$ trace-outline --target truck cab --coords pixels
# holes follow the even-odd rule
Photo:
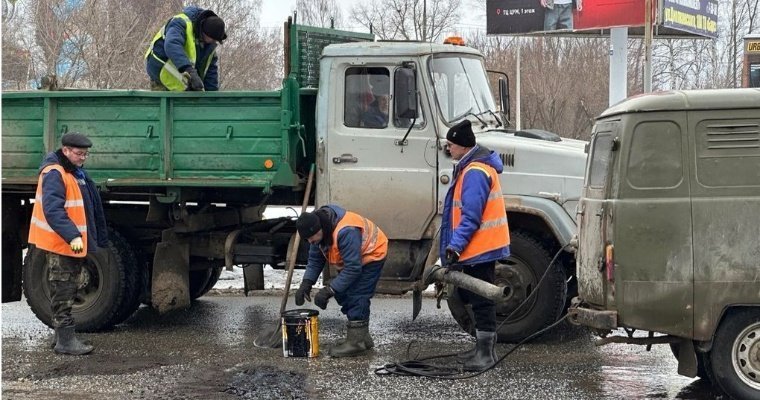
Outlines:
[[[580,217],[579,247],[577,253],[579,294],[570,313],[575,322],[595,328],[604,338],[601,343],[618,342],[650,345],[668,343],[679,361],[679,374],[707,378],[734,399],[760,399],[760,276],[758,272],[760,217],[760,89],[729,89],[723,90],[675,91],[633,97],[608,109],[598,118],[594,128],[579,211]],[[627,336],[607,336],[619,327],[626,331]],[[634,336],[635,330],[649,332],[649,337]]]
[[[538,136],[535,131],[517,132],[508,129],[506,93],[503,89],[498,107],[490,87],[483,57],[477,50],[462,45],[413,42],[355,42],[325,46],[320,62],[320,81],[316,104],[317,176],[317,205],[335,203],[366,216],[378,224],[390,238],[389,257],[378,289],[384,293],[414,292],[418,296],[424,286],[420,279],[422,270],[429,267],[438,259],[438,234],[445,195],[452,181],[453,161],[447,152],[445,135],[450,127],[465,118],[470,118],[479,144],[499,153],[506,168],[501,177],[512,236],[512,257],[497,264],[497,284],[508,286],[514,295],[499,306],[498,313],[503,319],[536,290],[532,303],[501,327],[500,340],[518,340],[554,322],[564,310],[567,298],[567,283],[575,275],[569,252],[550,272],[547,284],[537,287],[538,280],[546,270],[552,255],[569,242],[575,232],[574,213],[580,193],[585,142],[561,138],[557,135]],[[448,296],[449,308],[465,331],[474,332],[471,313],[454,294]],[[375,120],[378,104],[384,117]]]

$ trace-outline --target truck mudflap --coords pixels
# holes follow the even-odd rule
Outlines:
[[[617,311],[595,310],[578,306],[573,306],[568,309],[569,319],[570,322],[576,325],[581,325],[603,330],[612,330],[617,328],[618,316]]]

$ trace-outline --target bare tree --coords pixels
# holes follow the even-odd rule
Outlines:
[[[297,0],[296,5],[296,9],[298,18],[298,22],[307,25],[329,28],[334,27],[341,27],[343,18],[341,9],[336,0]]]
[[[381,0],[357,4],[352,10],[352,20],[361,25],[372,29],[373,33],[386,40],[392,39],[438,41],[442,35],[454,29],[459,20],[459,11],[462,0],[427,0],[427,10],[423,10],[424,0]],[[423,37],[423,24],[425,33]]]

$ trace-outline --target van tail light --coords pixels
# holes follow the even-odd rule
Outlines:
[[[605,248],[605,263],[606,277],[609,282],[614,282],[615,263],[614,260],[614,244],[607,244]]]

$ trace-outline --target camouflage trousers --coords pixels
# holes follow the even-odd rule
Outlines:
[[[78,288],[81,273],[85,258],[80,258],[65,256],[53,253],[47,252],[46,257],[48,268],[48,281],[51,299],[52,319],[53,327],[58,328],[72,326],[74,325],[74,320],[71,314],[72,308]]]

